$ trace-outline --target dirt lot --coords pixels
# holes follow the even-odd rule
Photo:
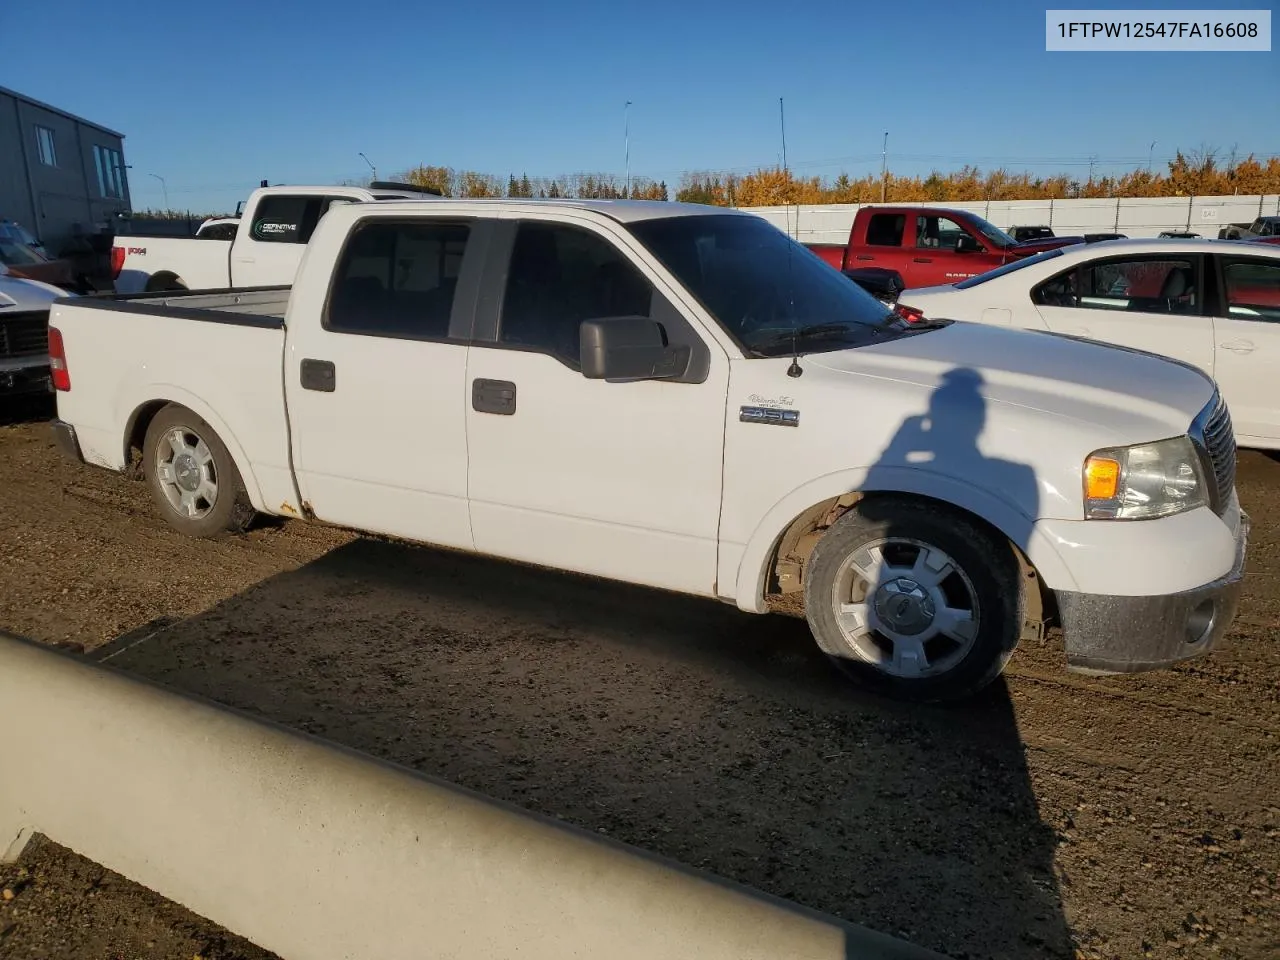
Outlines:
[[[1262,959],[1280,956],[1280,531],[1280,464],[1258,454],[1243,455],[1239,486],[1255,524],[1246,600],[1230,648],[1174,672],[1090,681],[1064,673],[1053,647],[1021,647],[1002,685],[965,709],[913,709],[851,689],[830,673],[798,620],[748,617],[726,607],[292,524],[213,544],[181,540],[154,516],[141,486],[59,460],[40,422],[0,426],[0,627],[43,641],[76,643],[113,664],[366,750],[959,957],[1210,957]],[[267,953],[47,842],[0,873],[0,957],[260,959]]]

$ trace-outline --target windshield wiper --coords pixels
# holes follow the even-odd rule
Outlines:
[[[765,347],[788,343],[793,340],[816,339],[845,334],[852,335],[856,333],[866,332],[875,335],[882,335],[882,331],[870,326],[859,324],[825,323],[816,323],[797,327],[793,330],[782,331],[752,343],[752,347]]]

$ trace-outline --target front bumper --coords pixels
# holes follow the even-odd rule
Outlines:
[[[20,356],[18,357],[0,357],[0,394],[4,395],[53,392],[48,356]]]
[[[1152,596],[1121,596],[1058,591],[1056,595],[1069,666],[1075,672],[1094,674],[1133,673],[1164,668],[1180,661],[1199,656],[1219,645],[1236,614],[1242,589],[1250,521],[1241,510],[1234,565],[1227,575],[1199,587],[1168,595]]]

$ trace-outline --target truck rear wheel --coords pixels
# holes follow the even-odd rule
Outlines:
[[[924,501],[888,497],[863,500],[831,526],[816,546],[805,569],[805,612],[818,645],[842,670],[859,681],[887,693],[917,701],[948,701],[970,696],[996,679],[1004,668],[1020,637],[1023,599],[1018,564],[1010,545],[960,514]]]
[[[224,532],[242,532],[252,521],[255,514],[235,464],[225,446],[207,422],[184,407],[171,403],[159,411],[147,428],[143,449],[144,475],[153,500],[164,519],[183,534],[195,537],[211,537]]]

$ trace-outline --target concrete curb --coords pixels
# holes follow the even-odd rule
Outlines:
[[[941,956],[342,747],[21,639],[0,633],[0,702],[10,715],[35,719],[0,743],[0,853],[12,860],[35,830],[290,960],[353,958],[608,958],[612,960],[791,958],[846,960],[941,960]]]

